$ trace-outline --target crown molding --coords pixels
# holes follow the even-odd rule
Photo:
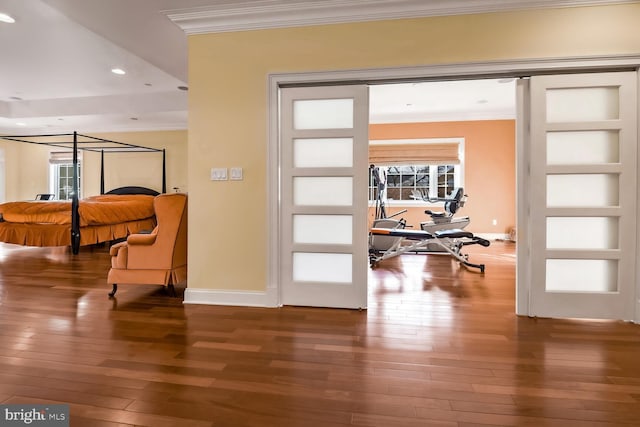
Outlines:
[[[356,22],[423,17],[485,13],[542,8],[559,8],[634,3],[637,0],[429,0],[263,0],[245,1],[196,8],[167,10],[162,12],[188,34],[196,34],[252,30]]]
[[[157,112],[186,111],[188,107],[188,94],[183,91],[167,91],[145,94],[138,94],[134,96],[129,94],[100,96],[13,101],[9,105],[8,111],[3,114],[1,100],[0,104],[0,117],[12,119],[17,118],[22,119],[38,117],[57,117],[83,115],[112,114],[116,112],[130,115]]]

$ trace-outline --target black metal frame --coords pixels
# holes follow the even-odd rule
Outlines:
[[[78,151],[101,152],[100,194],[105,194],[104,181],[104,153],[145,152],[155,152],[162,153],[162,193],[166,193],[166,150],[148,147],[80,134],[74,131],[73,133],[5,136],[0,136],[0,139],[17,142],[29,143],[39,145],[59,147],[73,150],[73,165],[72,205],[71,244],[73,254],[78,254],[80,245],[80,225],[78,191]],[[41,140],[46,138],[53,139],[53,141]]]

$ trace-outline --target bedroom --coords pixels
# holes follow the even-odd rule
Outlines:
[[[0,145],[5,151],[5,201],[22,200],[33,200],[38,193],[49,193],[52,189],[50,176],[51,170],[54,166],[51,160],[51,153],[72,153],[70,148],[59,148],[45,147],[32,144],[0,140]],[[175,188],[184,192],[188,191],[186,175],[186,155],[187,133],[185,129],[173,131],[148,131],[107,133],[96,132],[86,133],[91,136],[153,148],[166,150],[166,185],[169,192]],[[136,185],[162,191],[162,155],[150,153],[107,153],[104,160],[105,164],[104,177],[105,191],[128,185]],[[100,153],[84,152],[81,155],[80,182],[80,198],[100,194]]]
[[[121,240],[130,234],[153,230],[156,225],[153,196],[167,191],[169,165],[174,172],[178,164],[183,171],[185,165],[167,161],[167,149],[156,145],[164,139],[157,133],[147,133],[124,142],[102,137],[73,132],[69,133],[2,136],[3,152],[9,151],[9,175],[4,168],[0,171],[5,182],[9,177],[9,193],[23,192],[32,186],[39,189],[34,196],[14,199],[0,204],[0,241],[10,244],[47,247],[64,246],[70,247],[73,254],[77,254],[81,247]],[[179,147],[186,145],[175,138],[167,144],[180,161]],[[136,144],[132,140],[154,137],[156,146]],[[186,192],[174,183],[171,192]],[[10,173],[14,171],[22,173],[18,178]],[[180,178],[175,173],[170,178]]]

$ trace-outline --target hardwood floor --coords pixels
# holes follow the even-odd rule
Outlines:
[[[5,404],[69,403],[72,426],[226,426],[369,426],[392,427],[435,426],[605,426],[640,425],[640,327],[629,323],[521,318],[514,315],[514,244],[496,242],[489,248],[470,248],[472,261],[487,263],[485,275],[461,268],[448,255],[407,255],[384,261],[369,276],[369,310],[360,311],[294,307],[264,308],[182,305],[182,287],[176,299],[155,286],[121,286],[115,300],[108,300],[106,279],[109,263],[108,248],[83,249],[76,257],[63,248],[27,248],[0,244],[0,401]]]

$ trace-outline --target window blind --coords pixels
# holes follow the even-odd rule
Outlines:
[[[386,143],[376,143],[374,140],[369,147],[369,163],[374,165],[427,164],[460,164],[459,142],[431,143],[404,143],[400,142]]]
[[[50,152],[49,161],[50,164],[68,164],[73,163],[73,151],[64,151],[62,152]],[[78,161],[80,162],[82,159],[82,153],[78,151]]]

